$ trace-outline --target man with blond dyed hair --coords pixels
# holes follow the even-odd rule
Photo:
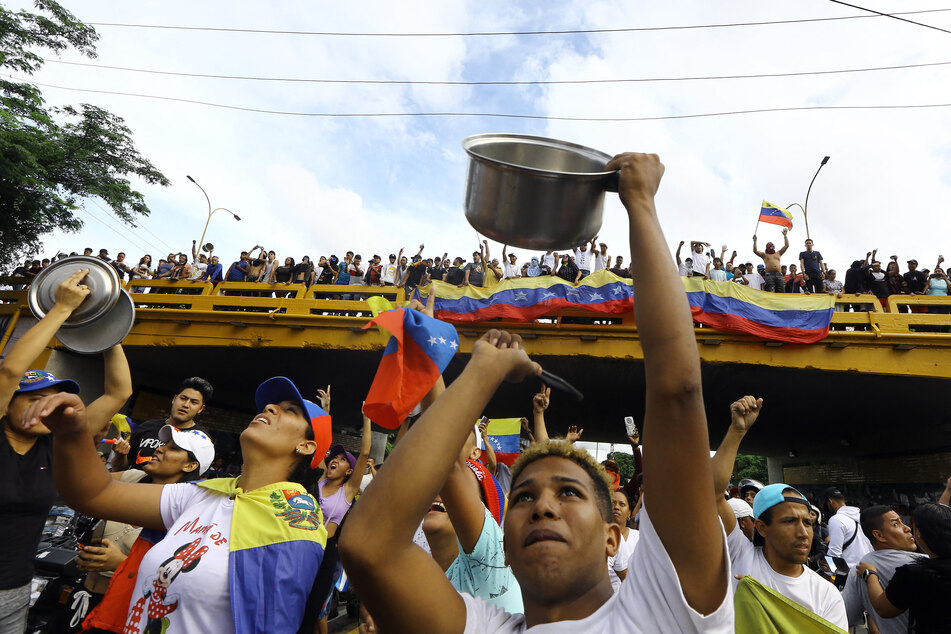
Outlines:
[[[639,542],[629,565],[637,571],[637,582],[624,584],[615,595],[604,563],[619,548],[620,528],[612,522],[610,499],[602,468],[560,440],[530,448],[514,465],[504,528],[505,556],[521,588],[525,614],[512,614],[482,599],[455,592],[435,562],[412,542],[413,532],[439,492],[476,420],[503,381],[519,382],[542,371],[526,354],[518,336],[492,329],[475,343],[469,362],[456,380],[434,401],[389,456],[387,465],[351,512],[340,538],[341,555],[352,584],[382,631],[516,634],[543,624],[545,632],[732,632],[734,626],[728,553],[715,505],[698,355],[690,311],[675,268],[669,259],[653,200],[665,168],[656,155],[626,154],[614,158],[604,169],[620,171],[619,197],[629,213],[635,310],[647,379],[644,436],[650,450],[644,460],[646,502],[641,509]],[[380,530],[379,517],[387,517],[387,530]]]

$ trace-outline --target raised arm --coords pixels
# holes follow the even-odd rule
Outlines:
[[[493,476],[496,476],[498,461],[494,450],[488,438],[487,430],[488,420],[479,423],[479,431],[482,441],[486,458],[486,467]]]
[[[782,256],[788,249],[789,245],[788,235],[788,231],[786,228],[782,228],[782,233],[784,237],[784,246],[778,251],[778,255]]]
[[[946,482],[946,485],[938,501],[938,503],[946,506],[951,505],[951,477],[949,477]]]
[[[54,451],[53,472],[56,489],[68,506],[90,516],[156,529],[165,529],[160,510],[162,485],[121,482],[112,478],[99,458],[94,445],[90,442],[86,408],[78,395],[61,392],[46,397],[32,404],[23,416],[22,425],[27,428],[42,423],[54,433]]]
[[[363,425],[361,439],[361,448],[356,460],[352,475],[345,485],[347,499],[352,500],[360,490],[366,467],[372,446],[372,422],[364,413],[363,418]]]
[[[756,256],[763,258],[765,257],[765,253],[758,250],[757,247],[757,237],[755,234],[753,237],[753,251]]]
[[[681,250],[685,243],[685,241],[681,240],[677,248],[675,255],[675,259],[678,266],[682,265],[682,261],[680,256]]]
[[[459,452],[479,415],[504,379],[518,381],[541,370],[527,357],[517,336],[491,329],[474,346],[470,360],[463,372],[427,410],[388,457],[387,465],[351,512],[340,538],[340,552],[349,576],[383,631],[463,632],[466,614],[464,603],[434,560],[413,544],[412,539],[418,525],[457,462]],[[379,517],[387,518],[387,530],[380,531]],[[419,593],[418,588],[426,588],[426,593]]]
[[[731,424],[715,455],[711,460],[713,477],[714,496],[717,503],[717,509],[726,533],[731,533],[736,524],[736,517],[723,495],[732,475],[739,446],[749,429],[757,418],[761,410],[763,401],[752,396],[745,396],[731,404],[730,410],[731,416]]]
[[[40,321],[33,326],[12,346],[0,365],[0,417],[4,416],[23,375],[43,352],[52,338],[71,314],[83,301],[91,291],[81,280],[89,273],[87,268],[74,273],[57,287],[54,297],[54,305]]]
[[[121,409],[132,394],[133,386],[129,366],[121,344],[106,350],[103,354],[105,382],[103,395],[91,403],[87,408],[87,419],[90,425],[90,432],[94,435],[105,429],[110,425],[112,417]]]
[[[533,398],[533,432],[535,442],[548,442],[549,436],[545,420],[545,414],[550,402],[550,394],[551,388],[543,385],[541,389]]]
[[[484,251],[482,254],[482,259],[484,264],[488,262],[491,258],[489,245],[488,240],[484,239],[482,242],[482,245],[480,245],[480,251]]]
[[[666,258],[667,249],[653,200],[665,169],[656,155],[628,153],[614,158],[604,169],[620,171],[619,196],[629,215],[635,317],[643,348],[646,385],[644,440],[649,448],[644,457],[644,485],[652,521],[676,570],[687,602],[700,613],[710,614],[721,605],[728,591],[727,560],[715,503],[710,495],[713,484],[709,460],[709,442],[703,401],[699,358],[690,310],[676,270]],[[680,492],[676,500],[667,494],[671,489]]]

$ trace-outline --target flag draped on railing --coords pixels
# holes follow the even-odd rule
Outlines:
[[[579,308],[598,314],[625,314],[633,311],[633,289],[631,280],[620,278],[605,269],[586,277],[577,284],[571,284],[554,276],[503,280],[493,288],[458,287],[437,281],[430,287],[436,289],[435,316],[441,320],[454,323],[470,323],[501,319],[528,322],[565,308]],[[692,277],[682,279],[694,321],[713,328],[750,334],[766,339],[794,343],[811,343],[826,338],[834,309],[834,297],[826,294],[811,295],[767,293],[730,282],[715,282]],[[422,297],[428,296],[428,287],[421,290]]]

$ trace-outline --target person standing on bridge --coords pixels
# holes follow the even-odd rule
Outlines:
[[[753,250],[754,254],[763,259],[765,267],[763,274],[764,282],[764,286],[763,290],[767,292],[782,293],[785,291],[785,282],[781,267],[781,257],[788,250],[789,242],[786,228],[783,228],[782,233],[784,237],[784,246],[777,252],[773,243],[769,241],[765,247],[765,251],[759,251],[757,248],[757,236],[753,235]]]
[[[620,170],[619,197],[629,213],[635,312],[644,355],[646,390],[645,437],[651,449],[645,467],[646,502],[641,510],[639,542],[630,563],[638,582],[623,584],[616,595],[612,590],[605,559],[616,554],[622,533],[612,520],[611,495],[603,470],[587,452],[563,440],[534,444],[515,462],[504,528],[505,554],[522,591],[525,614],[513,614],[468,594],[459,595],[433,560],[411,542],[419,519],[431,506],[479,415],[503,381],[516,382],[540,374],[541,368],[526,355],[519,336],[492,329],[475,343],[467,367],[405,435],[349,517],[339,545],[351,582],[383,631],[468,632],[515,634],[541,624],[546,632],[733,632],[728,556],[711,494],[712,484],[698,353],[687,299],[668,255],[653,199],[665,169],[656,155],[623,154],[610,161],[604,170]],[[380,517],[387,519],[387,530],[380,530]]]

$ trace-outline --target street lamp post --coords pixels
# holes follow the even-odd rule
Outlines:
[[[226,211],[234,217],[236,221],[242,220],[239,216],[229,209],[222,207],[212,209],[210,199],[206,192],[196,180],[189,175],[186,175],[188,179],[197,186],[200,188],[206,199],[208,207],[208,214],[201,238],[198,244],[200,249],[204,244],[205,237],[211,217],[214,213],[220,210]]]
[[[807,234],[807,239],[811,239],[808,222],[808,205],[809,195],[814,182],[815,182],[816,178],[824,165],[830,160],[830,156],[824,156],[808,188],[803,209],[803,214],[804,216]]]

